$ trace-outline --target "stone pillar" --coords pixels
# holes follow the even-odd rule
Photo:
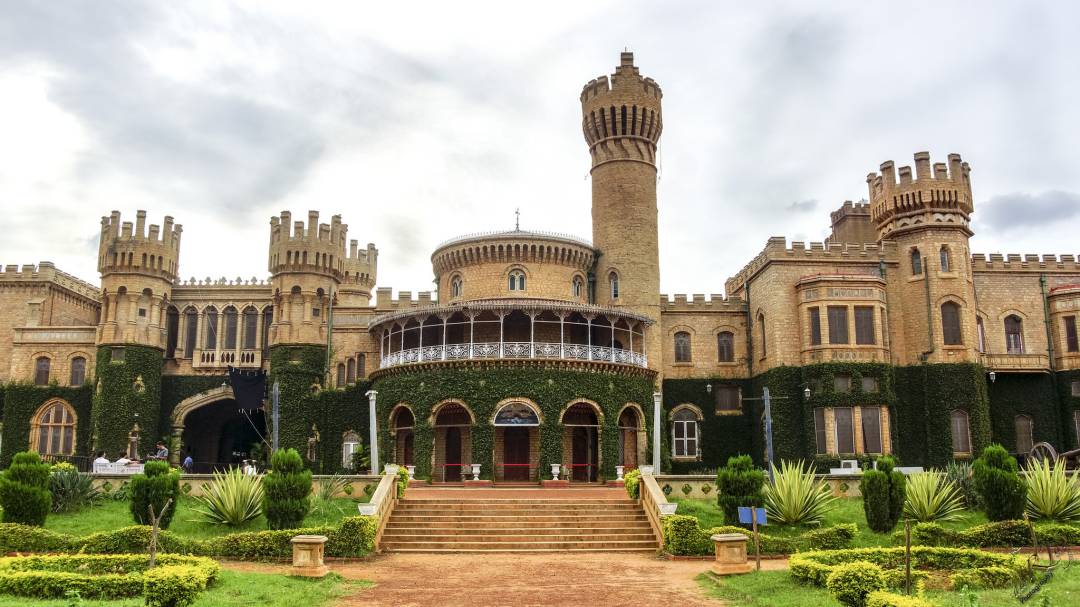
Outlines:
[[[728,575],[746,573],[751,571],[753,567],[748,563],[746,549],[747,537],[740,533],[712,535],[710,539],[714,540],[715,550],[715,561],[712,567],[713,574],[721,575]]]
[[[661,471],[660,467],[661,457],[661,405],[662,395],[659,391],[653,394],[654,405],[653,412],[653,444],[652,463],[653,469],[658,475]]]
[[[370,455],[371,475],[377,475],[379,470],[378,461],[377,427],[376,400],[378,394],[376,390],[370,390],[365,394],[369,399],[369,443]]]
[[[292,564],[290,571],[290,576],[307,577],[323,577],[330,571],[324,563],[324,550],[328,537],[319,535],[298,535],[291,539],[293,551]]]

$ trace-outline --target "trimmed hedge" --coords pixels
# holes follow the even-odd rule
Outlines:
[[[10,467],[0,475],[0,504],[3,508],[3,521],[30,525],[43,526],[52,505],[52,496],[49,489],[50,468],[48,464],[42,462],[38,454],[32,451],[16,453]]]
[[[640,493],[641,473],[639,469],[634,469],[624,475],[624,487],[628,495],[632,499],[639,499]]]
[[[865,607],[867,596],[872,592],[883,590],[886,586],[885,577],[881,568],[873,563],[861,561],[854,561],[834,567],[826,580],[826,586],[833,597],[842,604],[848,607]]]
[[[1023,514],[1026,501],[1027,489],[1025,482],[1019,477],[1017,461],[1001,445],[993,444],[985,448],[972,465],[974,483],[988,519],[994,521],[1017,519]]]
[[[1029,574],[1025,559],[1017,556],[985,552],[979,549],[915,546],[911,548],[911,569],[919,569],[920,577],[925,579],[927,570],[950,572],[950,582],[953,587],[992,588],[1004,587],[1024,578]],[[792,555],[789,561],[790,574],[796,581],[821,586],[825,585],[829,576],[838,566],[857,561],[866,561],[884,568],[888,586],[894,588],[903,583],[905,548],[863,548],[839,550],[806,552]]]
[[[725,522],[729,524],[738,524],[738,507],[764,507],[763,489],[765,478],[765,472],[755,466],[749,454],[728,458],[726,466],[717,471],[717,502],[723,513]]]
[[[893,593],[886,591],[876,591],[869,594],[866,598],[866,607],[934,607],[933,603],[919,597],[909,596]]]
[[[715,534],[740,533],[747,537],[749,551],[753,550],[751,532],[742,527],[724,526],[702,529],[697,518],[685,515],[672,515],[664,518],[662,524],[665,545],[664,550],[670,554],[681,556],[704,556],[714,553],[714,544],[710,537]],[[850,545],[857,531],[857,526],[851,522],[831,527],[810,531],[794,537],[781,537],[758,533],[762,554],[789,554],[805,550],[820,550],[844,548]]]
[[[1025,547],[1031,545],[1031,533],[1028,524],[1021,520],[1009,520],[984,524],[961,530],[950,530],[936,523],[918,523],[912,529],[912,542],[928,546],[953,546],[979,548],[1002,547]],[[1035,525],[1036,538],[1041,546],[1073,546],[1080,545],[1080,526],[1049,523]],[[894,541],[900,544],[903,540],[901,531],[894,534]]]
[[[97,599],[115,599],[144,595],[148,607],[180,607],[192,604],[197,597],[218,575],[221,567],[210,558],[163,554],[158,557],[158,567],[148,569],[149,557],[145,555],[97,555],[77,554],[69,555],[10,557],[0,559],[0,593],[41,599],[62,598],[70,590],[77,590],[82,598]]]
[[[273,560],[291,557],[292,551],[290,540],[297,535],[327,535],[326,555],[337,557],[360,557],[373,551],[377,522],[373,516],[355,516],[343,519],[338,527],[325,526],[285,530],[233,533],[203,540],[188,539],[167,531],[159,532],[159,548],[163,553],[184,554],[248,560]],[[0,524],[0,553],[33,553],[78,552],[89,554],[105,554],[144,553],[149,543],[151,529],[147,526],[134,526],[82,536],[75,536],[17,524]]]

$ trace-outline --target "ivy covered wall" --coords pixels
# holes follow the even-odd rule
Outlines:
[[[1080,410],[1080,395],[1074,396],[1072,392],[1072,382],[1080,382],[1080,370],[1058,372],[1058,391],[1061,407],[1062,434],[1065,442],[1058,450],[1064,450],[1080,448],[1080,436],[1077,435],[1076,412]]]
[[[637,403],[645,413],[646,434],[651,426],[652,379],[645,377],[630,377],[610,373],[532,368],[452,368],[430,371],[405,372],[377,379],[372,386],[377,392],[380,461],[387,461],[393,447],[388,421],[389,412],[399,403],[409,403],[414,413],[414,458],[417,478],[431,478],[433,435],[430,416],[435,405],[447,399],[461,400],[471,409],[478,423],[471,429],[472,461],[482,464],[481,478],[492,479],[494,428],[490,423],[497,403],[508,398],[526,398],[537,404],[543,418],[539,433],[539,469],[543,474],[551,463],[561,463],[563,427],[560,422],[561,410],[576,400],[585,399],[598,403],[604,416],[600,436],[601,478],[612,479],[617,458],[618,414],[627,403]]]
[[[143,346],[127,345],[123,346],[101,346],[97,351],[93,413],[93,434],[94,450],[104,450],[110,454],[125,453],[128,445],[128,434],[137,420],[140,427],[139,454],[146,453],[158,439],[165,438],[158,427],[161,401],[161,384],[163,360],[162,350]],[[115,351],[117,359],[112,359]]]
[[[331,474],[345,471],[342,458],[342,449],[344,434],[349,431],[356,432],[362,443],[364,453],[369,451],[369,403],[365,394],[370,388],[369,382],[361,382],[342,389],[332,389],[322,391],[312,399],[312,409],[309,413],[320,431],[320,441],[318,445],[316,461],[308,463],[316,474]],[[355,472],[366,474],[368,470],[359,470]]]
[[[752,382],[745,380],[699,379],[666,379],[663,384],[664,429],[662,433],[663,452],[662,469],[678,474],[686,474],[698,470],[715,468],[724,464],[730,456],[754,453],[754,434],[758,432],[756,419],[745,402],[742,414],[716,414],[715,392],[710,393],[706,387],[711,384],[715,388],[722,386],[740,386],[744,397],[752,396],[751,391]],[[701,444],[701,460],[696,462],[671,460],[671,411],[680,404],[692,404],[700,409],[704,419],[700,424]],[[651,406],[645,411],[651,419]]]
[[[179,403],[195,394],[219,387],[224,383],[229,383],[228,375],[184,376],[164,375],[161,380],[161,401],[158,432],[164,436],[171,431],[171,419],[173,412]]]
[[[904,465],[935,467],[943,467],[953,460],[951,421],[951,412],[957,408],[968,413],[973,452],[978,453],[991,442],[991,419],[985,370],[980,364],[968,363],[906,366],[895,368],[895,388],[898,402],[897,407],[896,434],[904,439],[897,442],[897,454]]]
[[[92,415],[92,388],[88,385],[76,387],[44,386],[37,386],[29,384],[15,383],[0,387],[0,398],[2,398],[3,424],[2,445],[0,445],[0,468],[7,468],[14,454],[29,449],[32,417],[43,404],[53,398],[59,398],[71,405],[75,412],[77,425],[76,429],[75,454],[85,456],[91,454],[91,425],[89,421]]]
[[[303,455],[307,453],[307,439],[311,434],[312,425],[318,422],[316,399],[323,383],[323,375],[327,352],[324,346],[297,346],[279,345],[270,348],[270,373],[268,379],[270,386],[278,380],[280,393],[279,447],[284,448],[293,448]],[[320,435],[329,429],[320,429]]]
[[[1011,452],[1016,452],[1015,416],[1028,414],[1033,420],[1033,444],[1045,441],[1059,449],[1065,444],[1061,426],[1061,418],[1054,386],[1051,376],[1045,373],[1029,374],[1013,374],[997,373],[995,381],[989,387],[989,400],[991,416],[991,434],[993,441],[999,443]]]

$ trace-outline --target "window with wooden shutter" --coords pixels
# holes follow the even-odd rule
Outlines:
[[[814,408],[814,415],[816,451],[819,454],[827,454],[827,440],[826,435],[825,412],[824,408]]]
[[[954,454],[971,454],[971,445],[969,421],[967,413],[962,410],[953,410],[951,414],[952,445]]]
[[[876,343],[875,337],[874,316],[874,308],[870,306],[856,306],[854,309],[856,334],[856,344],[863,345],[871,345]]]
[[[863,442],[863,452],[874,454],[882,453],[882,448],[881,407],[860,407]]]
[[[1022,330],[1022,321],[1017,315],[1011,315],[1005,318],[1004,323],[1006,342],[1006,349],[1008,354],[1024,354],[1024,348]]]
[[[845,306],[829,306],[827,309],[829,328],[829,344],[849,344],[848,321],[848,308]]]
[[[716,412],[740,411],[741,407],[741,388],[738,386],[714,386],[713,390],[715,396]]]
[[[1064,322],[1066,337],[1066,350],[1069,352],[1076,352],[1080,351],[1080,342],[1078,342],[1078,336],[1076,320],[1076,316],[1064,316]]]
[[[960,308],[958,304],[954,302],[946,302],[941,305],[941,318],[943,337],[943,341],[945,345],[962,345],[962,340],[960,317]]]
[[[1019,454],[1027,454],[1031,451],[1033,444],[1033,420],[1031,416],[1021,414],[1015,417],[1016,445],[1016,452]]]
[[[855,453],[854,438],[853,411],[850,407],[834,408],[834,412],[837,452],[841,454]]]
[[[810,345],[814,346],[822,344],[820,311],[818,307],[812,307],[808,309],[810,332]]]

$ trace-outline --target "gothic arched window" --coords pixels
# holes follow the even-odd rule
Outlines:
[[[734,333],[725,331],[717,334],[717,340],[718,362],[734,362]]]
[[[687,332],[681,331],[674,334],[674,344],[675,362],[691,362],[691,352],[692,348],[691,335]]]
[[[611,297],[613,299],[619,299],[619,278],[617,273],[613,271],[609,275],[609,282]]]
[[[510,271],[509,278],[509,291],[525,291],[526,287],[526,277],[523,271],[518,270]]]
[[[75,450],[75,437],[76,419],[73,409],[65,402],[58,400],[54,400],[41,407],[32,419],[30,440],[32,449],[43,455],[73,455]]]
[[[1024,346],[1022,332],[1022,320],[1016,315],[1010,315],[1004,319],[1004,326],[1006,342],[1006,349],[1008,354],[1024,354]]]
[[[40,386],[44,386],[49,385],[51,365],[51,360],[44,356],[36,358],[35,363],[35,367],[34,384]]]
[[[941,319],[944,345],[961,345],[963,342],[962,338],[960,314],[960,306],[954,302],[946,302],[941,305]]]
[[[911,271],[913,275],[921,275],[923,272],[922,265],[922,258],[918,249],[912,249],[910,254],[911,266]]]
[[[75,386],[80,386],[85,383],[86,375],[86,359],[82,357],[76,357],[71,360],[70,380],[68,385]]]

